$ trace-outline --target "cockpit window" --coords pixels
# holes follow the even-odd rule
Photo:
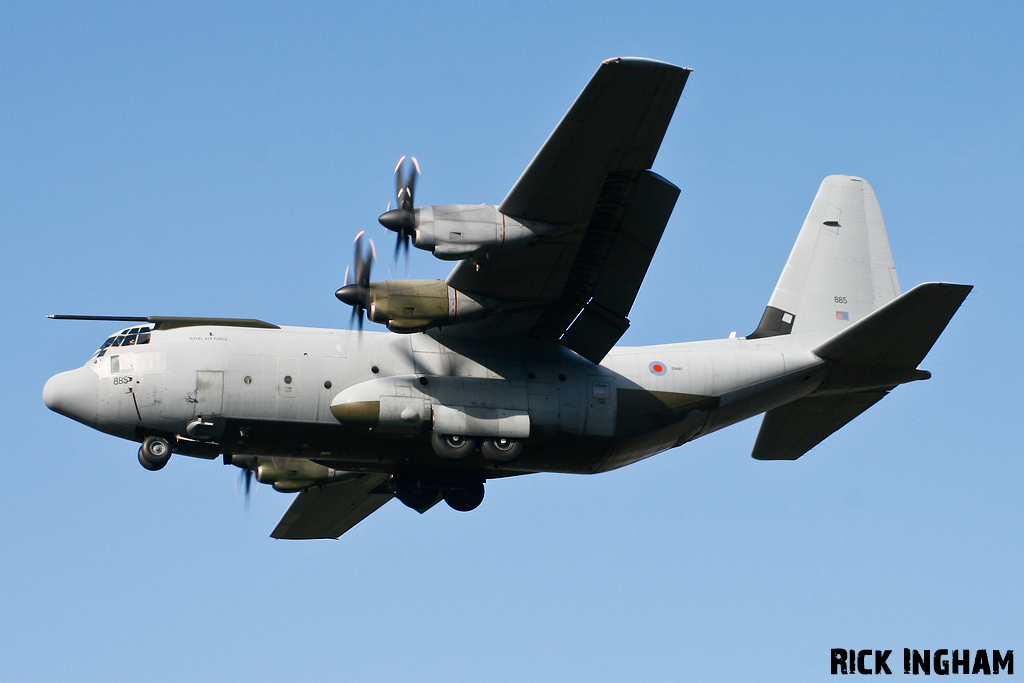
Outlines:
[[[136,327],[123,330],[108,338],[94,354],[93,358],[99,358],[104,356],[109,347],[116,347],[146,344],[150,343],[152,327],[148,326],[146,327]]]

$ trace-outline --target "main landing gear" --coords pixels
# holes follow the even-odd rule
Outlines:
[[[501,437],[485,439],[481,445],[481,452],[485,458],[494,462],[510,462],[519,456],[523,449],[523,440]]]
[[[414,474],[406,474],[394,477],[393,484],[396,497],[405,505],[422,513],[443,499],[452,509],[462,512],[468,512],[479,506],[483,499],[485,492],[483,477],[469,477],[458,480],[433,481],[430,477]]]
[[[408,472],[393,478],[395,496],[404,504],[422,513],[443,499],[453,510],[467,512],[477,508],[485,497],[484,476],[459,474],[457,478],[449,478],[453,475],[426,475]],[[431,437],[431,447],[438,457],[447,460],[461,460],[470,456],[478,446],[485,459],[497,463],[506,463],[512,461],[522,453],[524,445],[523,440],[506,437],[480,437],[432,432]]]
[[[166,438],[158,436],[149,436],[144,439],[142,446],[139,448],[138,456],[140,464],[146,469],[152,471],[156,471],[162,469],[168,462],[172,454],[172,447],[170,442]]]
[[[523,440],[504,437],[471,437],[460,435],[433,433],[431,436],[431,443],[434,453],[441,458],[455,460],[467,457],[474,451],[479,441],[480,449],[484,457],[493,462],[503,463],[512,461],[523,452]]]

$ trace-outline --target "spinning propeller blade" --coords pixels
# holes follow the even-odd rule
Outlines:
[[[414,157],[410,157],[407,165],[407,156],[402,156],[395,168],[397,207],[394,211],[390,209],[380,216],[379,221],[384,227],[398,233],[395,249],[395,259],[403,249],[408,259],[409,243],[414,233],[416,225],[416,217],[414,199],[416,181],[421,172],[418,160]]]
[[[253,474],[257,466],[257,460],[255,456],[243,455],[234,455],[224,454],[224,462],[226,465],[231,464],[242,469],[239,473],[239,481],[244,482],[245,507],[248,511],[250,501],[251,485]],[[236,482],[236,493],[238,490],[238,485]]]
[[[352,270],[354,279],[354,283],[349,283],[349,269],[346,270],[344,286],[336,291],[336,297],[342,302],[352,306],[352,318],[358,318],[358,327],[361,332],[363,325],[363,312],[369,308],[372,302],[371,292],[369,286],[372,261],[376,259],[375,246],[372,240],[369,240],[369,248],[365,253],[361,246],[361,241],[365,231],[360,231],[355,238],[355,245],[354,264]]]

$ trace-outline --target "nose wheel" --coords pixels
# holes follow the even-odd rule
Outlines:
[[[166,438],[158,436],[147,436],[144,441],[138,452],[139,463],[146,469],[150,471],[157,471],[163,468],[169,460],[172,454],[172,448],[170,443]]]

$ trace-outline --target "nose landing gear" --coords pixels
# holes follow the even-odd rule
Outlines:
[[[172,454],[172,448],[170,443],[166,438],[158,436],[149,436],[144,439],[142,446],[139,448],[138,456],[140,464],[146,469],[150,471],[157,471],[163,468],[169,460]]]

